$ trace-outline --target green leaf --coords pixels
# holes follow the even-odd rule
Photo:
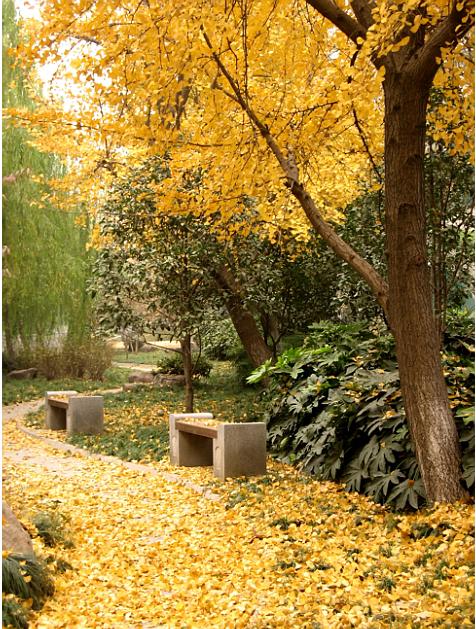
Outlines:
[[[386,503],[395,503],[395,506],[399,509],[403,509],[409,505],[418,510],[420,498],[425,498],[426,496],[424,489],[423,484],[421,479],[414,480],[406,478],[395,487],[387,498]]]
[[[396,484],[399,482],[399,478],[403,476],[403,474],[400,470],[396,469],[388,473],[378,472],[370,477],[373,479],[365,486],[365,493],[372,496],[374,500],[383,502],[388,492],[390,484]]]

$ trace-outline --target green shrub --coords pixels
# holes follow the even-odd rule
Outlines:
[[[28,625],[27,612],[18,599],[11,594],[2,596],[2,627],[12,627],[15,629],[28,629]]]
[[[165,374],[183,374],[183,364],[182,355],[177,352],[171,352],[168,354],[164,354],[157,362],[157,372]],[[207,358],[202,355],[199,356],[195,354],[192,357],[193,375],[195,378],[204,377],[208,377],[212,368],[212,363]]]
[[[11,554],[2,558],[2,592],[5,594],[12,594],[23,600],[32,599],[32,609],[38,610],[42,607],[46,598],[53,595],[54,591],[54,585],[48,570],[45,566],[30,556],[19,554]]]
[[[321,478],[345,482],[346,488],[367,494],[378,502],[390,504],[399,509],[409,507],[418,508],[425,500],[425,494],[406,424],[392,336],[381,329],[373,330],[365,323],[347,325],[321,324],[313,326],[303,346],[284,351],[273,366],[270,361],[256,370],[249,380],[256,381],[268,377],[266,421],[268,426],[269,447],[280,459],[298,464],[304,470]],[[450,328],[445,336],[444,366],[459,433],[463,456],[463,480],[469,490],[474,490],[474,343],[471,328],[460,323],[455,333]]]
[[[69,377],[74,378],[97,380],[102,380],[105,372],[112,364],[113,349],[102,339],[94,338],[78,341],[67,339],[62,343],[56,346],[42,344],[29,352],[18,357],[17,366],[26,367],[35,366],[41,375],[49,380]]]
[[[206,328],[201,335],[201,339],[204,355],[210,359],[223,361],[236,359],[243,349],[241,342],[230,319],[224,319],[219,321],[215,321]]]
[[[64,515],[55,509],[48,511],[40,512],[33,517],[32,521],[36,528],[38,536],[42,539],[46,546],[53,547],[59,545],[69,548],[74,547],[67,528],[69,519]]]

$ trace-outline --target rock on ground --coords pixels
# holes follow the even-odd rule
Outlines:
[[[6,378],[19,380],[28,379],[32,379],[36,377],[38,372],[37,368],[29,368],[27,369],[15,370],[8,373]]]
[[[6,502],[2,500],[2,550],[24,555],[29,555],[34,556],[33,546],[29,535]]]

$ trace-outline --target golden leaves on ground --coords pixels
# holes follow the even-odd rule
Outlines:
[[[56,594],[34,618],[31,628],[168,628],[233,627],[243,628],[330,627],[472,627],[474,566],[473,555],[473,509],[467,505],[440,505],[414,515],[396,515],[358,495],[346,493],[340,485],[310,480],[291,468],[269,461],[268,476],[234,480],[223,483],[213,480],[209,469],[174,468],[181,476],[207,483],[223,498],[215,503],[187,488],[157,476],[83,457],[74,475],[64,473],[79,458],[59,452],[42,442],[29,438],[10,423],[4,427],[4,492],[21,516],[29,521],[34,513],[53,501],[69,519],[75,545],[65,557],[74,569],[56,577]],[[169,463],[154,463],[156,470],[171,470]],[[40,459],[57,461],[55,465],[38,465]],[[28,453],[31,459],[15,457],[19,452]],[[35,540],[37,552],[43,550],[39,541]]]

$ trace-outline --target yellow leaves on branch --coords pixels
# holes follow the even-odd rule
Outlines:
[[[170,153],[174,177],[156,202],[162,212],[204,211],[210,214],[221,213],[226,222],[236,213],[238,200],[245,195],[257,198],[261,225],[268,224],[270,232],[278,219],[291,221],[295,229],[304,224],[301,211],[285,187],[286,177],[262,135],[265,128],[285,158],[292,147],[300,180],[328,218],[336,218],[338,210],[355,197],[370,178],[369,151],[375,163],[381,163],[383,150],[383,110],[381,86],[385,73],[384,66],[377,72],[369,60],[372,56],[394,55],[412,46],[412,37],[424,26],[430,33],[447,10],[447,2],[425,3],[425,12],[420,11],[422,0],[407,0],[395,3],[377,2],[372,12],[375,21],[365,40],[359,40],[359,55],[345,37],[302,2],[259,0],[236,3],[172,0],[142,2],[99,0],[93,4],[44,0],[41,26],[19,51],[26,63],[67,58],[68,63],[59,66],[56,94],[61,91],[67,116],[51,108],[50,119],[30,115],[31,123],[43,130],[37,140],[44,147],[63,144],[62,152],[75,164],[67,183],[94,209],[111,179],[152,154]],[[180,190],[182,173],[201,168],[207,177],[199,194],[185,196]],[[455,151],[468,148],[456,133]]]

